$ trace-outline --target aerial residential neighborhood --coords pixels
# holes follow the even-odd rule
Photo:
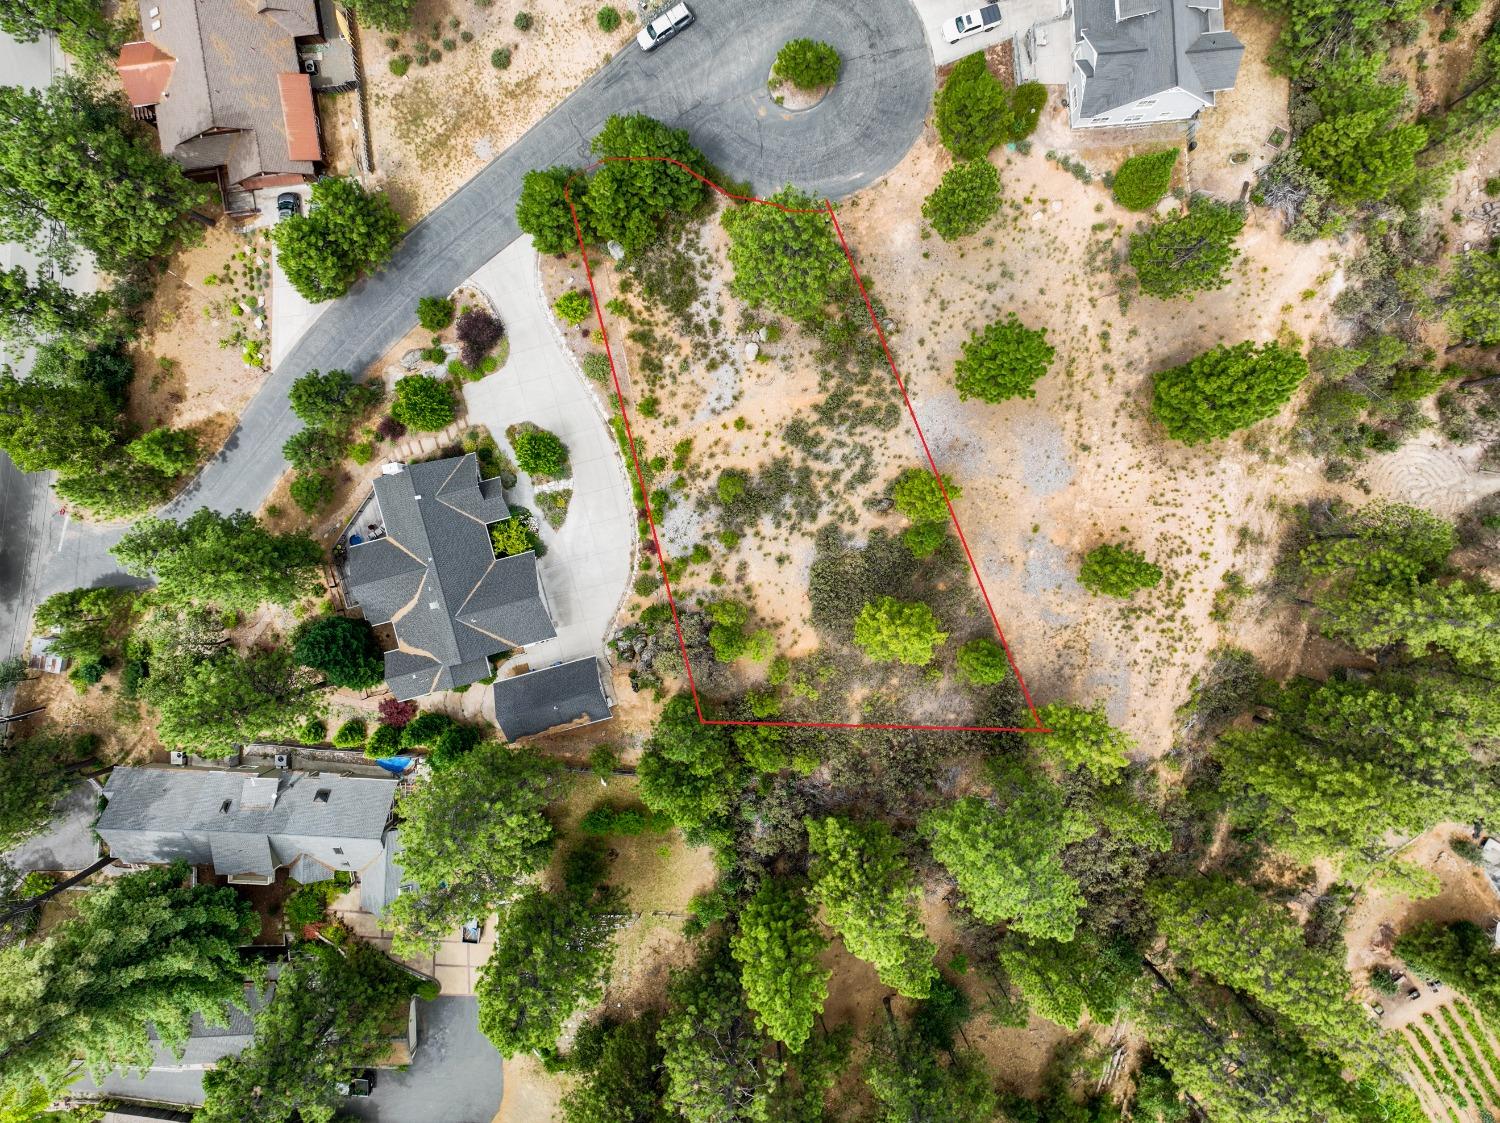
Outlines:
[[[0,0],[0,1123],[1494,1123],[1500,1103],[1500,135],[1500,0],[1318,5],[1295,0],[590,0]]]

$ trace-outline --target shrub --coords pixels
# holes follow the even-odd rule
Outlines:
[[[968,683],[976,686],[995,685],[1005,680],[1009,673],[1009,662],[1002,646],[994,640],[987,637],[980,637],[964,643],[959,649],[956,662],[959,674]]]
[[[305,722],[299,732],[299,739],[305,744],[319,744],[326,740],[327,734],[327,725],[322,719],[312,718]]]
[[[608,356],[602,352],[590,352],[584,355],[582,362],[582,369],[585,376],[591,380],[603,384],[608,384],[611,380],[611,369]]]
[[[1139,211],[1150,210],[1166,195],[1170,187],[1172,174],[1180,151],[1176,147],[1159,152],[1137,155],[1125,160],[1116,173],[1112,187],[1115,200],[1128,209]]]
[[[491,541],[496,557],[506,557],[536,549],[541,541],[535,532],[531,513],[521,508],[512,508],[512,514],[510,518],[494,524],[490,528]]]
[[[1308,373],[1308,362],[1300,353],[1271,342],[1258,347],[1249,341],[1230,347],[1221,344],[1186,363],[1154,374],[1153,410],[1172,438],[1193,445],[1214,440],[1274,415],[1289,400]]]
[[[504,334],[504,324],[496,317],[483,309],[469,309],[458,318],[456,333],[461,345],[461,360],[466,367],[475,370],[481,368],[483,361],[501,340]]]
[[[570,289],[558,297],[553,304],[553,310],[560,319],[571,326],[576,326],[589,316],[592,310],[592,302],[588,295],[577,289]]]
[[[367,733],[365,722],[361,719],[355,718],[344,722],[336,731],[333,738],[334,746],[345,748],[361,747],[366,743]]]
[[[407,432],[407,426],[392,416],[388,416],[381,419],[376,428],[376,434],[381,440],[392,441],[397,440],[405,436]]]
[[[435,743],[439,737],[455,725],[454,720],[445,714],[434,712],[421,712],[401,730],[400,745],[405,748],[429,747]]]
[[[885,596],[865,604],[854,624],[854,642],[873,660],[879,662],[897,661],[908,665],[923,666],[931,661],[936,647],[946,641],[947,633],[941,631],[935,615],[927,605],[919,602],[904,602]]]
[[[314,515],[332,501],[335,491],[333,481],[325,472],[299,472],[292,481],[289,487],[289,495],[298,508],[308,515]]]
[[[491,65],[496,69],[502,70],[510,67],[512,59],[512,50],[508,47],[501,47],[493,50],[490,57]]]
[[[661,833],[671,830],[673,825],[669,816],[649,810],[643,806],[620,806],[608,803],[600,803],[590,810],[580,821],[579,828],[583,834],[595,836],[636,836],[646,833]]]
[[[834,84],[838,79],[841,67],[841,59],[836,49],[826,43],[804,38],[787,42],[779,51],[773,69],[773,74],[778,78],[789,81],[800,89],[816,89]]]
[[[404,76],[409,70],[412,60],[410,56],[404,53],[391,58],[388,62],[388,66],[391,73],[398,77]]]
[[[325,917],[327,908],[333,898],[341,892],[342,888],[334,879],[300,886],[288,896],[283,907],[283,914],[287,925],[293,932],[300,933],[307,926],[321,922]]]
[[[938,481],[931,471],[920,468],[911,468],[904,471],[897,479],[892,489],[893,502],[897,510],[914,523],[948,522],[950,515],[943,493],[945,489],[950,500],[960,498],[963,490],[950,478],[944,475],[942,489],[938,485]]]
[[[416,702],[399,700],[393,697],[382,699],[378,706],[379,719],[381,723],[399,730],[409,723],[419,712]]]
[[[957,164],[945,173],[939,185],[923,202],[922,214],[944,240],[950,241],[977,231],[995,215],[1000,205],[1000,181],[997,169],[986,159],[976,159]]]
[[[516,29],[523,32],[529,31],[532,27],[534,21],[532,15],[528,12],[523,10],[517,13],[513,22]]]
[[[622,18],[618,10],[614,6],[606,5],[597,10],[596,17],[597,24],[602,31],[608,33],[615,31],[621,24]]]
[[[1080,584],[1092,593],[1127,598],[1139,589],[1156,587],[1164,575],[1161,569],[1148,561],[1144,555],[1128,547],[1106,544],[1092,549],[1085,554],[1079,577]]]
[[[953,68],[935,98],[935,123],[943,143],[959,159],[980,159],[1005,139],[1010,129],[1010,99],[1005,86],[989,72],[983,51],[963,57]]]
[[[299,664],[321,672],[330,685],[360,690],[378,685],[383,676],[383,656],[370,625],[365,620],[329,614],[316,617],[300,624],[292,634],[293,655]]]
[[[1022,142],[1034,132],[1039,122],[1041,112],[1047,101],[1046,87],[1037,82],[1028,82],[1020,85],[1012,92],[1009,118],[1006,139],[1015,142]]]
[[[417,315],[420,326],[425,330],[435,332],[443,330],[452,324],[455,311],[454,303],[451,298],[432,296],[420,297],[417,308]]]
[[[395,399],[392,406],[392,416],[405,427],[418,432],[438,432],[452,424],[456,416],[453,395],[446,383],[420,375],[409,375],[398,380],[395,386]]]
[[[379,725],[370,735],[365,748],[366,756],[376,759],[396,755],[401,747],[401,730],[391,725]]]
[[[1133,234],[1130,239],[1129,258],[1143,292],[1165,300],[1192,291],[1219,289],[1228,283],[1227,269],[1240,252],[1234,244],[1244,226],[1245,214],[1243,207],[1221,203],[1201,196],[1191,201],[1187,212],[1164,218]]]
[[[531,475],[559,477],[565,474],[568,464],[568,448],[556,435],[542,429],[531,429],[514,435],[512,442],[519,468]]]
[[[955,367],[955,385],[963,399],[974,397],[993,403],[1017,397],[1031,398],[1035,396],[1034,383],[1048,371],[1056,350],[1046,341],[1046,329],[1028,329],[1012,314],[1005,320],[991,324],[981,333],[975,333],[963,347],[963,355]]]
[[[1398,973],[1387,965],[1378,965],[1370,971],[1369,980],[1371,987],[1378,993],[1385,996],[1394,996],[1398,990]]]

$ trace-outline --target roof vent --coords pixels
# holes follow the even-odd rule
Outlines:
[[[314,798],[314,802],[327,804],[331,796],[331,789],[321,788],[315,792]]]
[[[158,31],[162,28],[162,23],[160,19],[152,19],[150,25],[151,31]]]
[[[228,814],[231,809],[232,803],[232,799],[226,799],[221,802],[220,811],[221,814]]]

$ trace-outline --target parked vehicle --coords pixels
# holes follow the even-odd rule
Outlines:
[[[1002,21],[1000,6],[996,4],[988,4],[979,8],[945,21],[943,25],[946,40],[950,44],[998,29]]]
[[[675,36],[694,21],[694,15],[685,3],[678,3],[660,14],[647,23],[637,35],[637,43],[643,51],[651,52],[663,42]]]
[[[299,194],[291,191],[281,193],[277,197],[277,209],[278,221],[301,214],[301,198]]]

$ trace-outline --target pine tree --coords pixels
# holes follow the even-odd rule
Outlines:
[[[827,985],[831,972],[819,964],[818,955],[828,943],[815,929],[803,893],[775,879],[767,878],[740,912],[738,928],[731,941],[732,953],[741,966],[741,980],[749,1007],[755,1011],[767,1033],[796,1053],[805,1045],[827,997]]]

